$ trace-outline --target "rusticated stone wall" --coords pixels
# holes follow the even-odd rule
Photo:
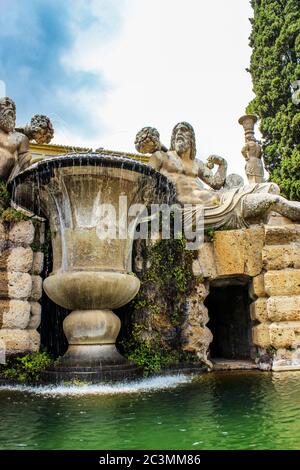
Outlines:
[[[282,225],[275,225],[253,226],[247,229],[223,231],[215,232],[213,241],[205,243],[200,249],[194,268],[198,275],[202,273],[204,279],[210,283],[218,282],[227,285],[242,277],[249,279],[249,296],[252,301],[250,308],[251,321],[253,321],[252,334],[253,345],[257,347],[257,355],[256,359],[259,367],[280,370],[300,369],[300,226],[290,223]]]
[[[41,250],[44,239],[44,228],[42,223],[33,224],[29,219],[15,222],[7,223],[0,222],[0,340],[7,356],[15,354],[38,351],[40,344],[40,336],[37,330],[40,323],[41,313],[41,307],[39,303],[42,293],[42,280],[41,275],[43,268],[44,254]]]

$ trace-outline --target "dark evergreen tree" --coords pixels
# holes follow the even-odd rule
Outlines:
[[[263,138],[263,146],[265,167],[269,171],[270,179],[279,185],[283,194],[292,199],[300,199],[300,106],[295,99],[292,99],[293,89],[293,84],[300,79],[300,0],[250,0],[254,11],[254,18],[250,20],[252,24],[252,31],[250,37],[250,44],[252,51],[250,69],[255,97],[247,108],[247,112],[258,114],[260,121],[260,128]]]

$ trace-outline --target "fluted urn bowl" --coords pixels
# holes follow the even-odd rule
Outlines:
[[[74,154],[56,157],[39,162],[16,177],[12,184],[13,199],[15,204],[49,220],[53,253],[53,271],[44,281],[44,288],[47,294],[55,303],[72,311],[64,321],[64,329],[69,345],[68,349],[62,360],[64,365],[77,366],[101,366],[109,364],[119,364],[125,361],[116,348],[115,341],[120,329],[120,319],[111,311],[128,303],[138,292],[140,285],[138,278],[132,273],[131,261],[133,238],[133,234],[140,219],[137,211],[129,211],[134,204],[144,204],[147,208],[152,203],[168,202],[172,191],[166,178],[143,163],[117,155],[104,154]]]

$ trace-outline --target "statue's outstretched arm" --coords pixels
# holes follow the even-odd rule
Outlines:
[[[227,163],[225,159],[219,156],[215,155],[210,155],[207,160],[207,164],[203,163],[204,162],[199,162],[199,170],[198,175],[200,179],[212,188],[216,190],[221,189],[224,185],[226,177],[227,171]],[[215,164],[217,164],[218,168],[215,174],[211,171]]]

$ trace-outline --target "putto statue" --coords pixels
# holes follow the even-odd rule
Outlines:
[[[8,182],[14,178],[17,174],[24,170],[30,165],[31,155],[29,148],[29,141],[34,140],[38,143],[49,143],[54,134],[53,127],[50,120],[46,116],[40,115],[35,115],[32,119],[30,125],[15,129],[16,119],[16,106],[13,100],[7,97],[4,97],[0,99],[0,177],[4,182]]]
[[[257,116],[253,115],[245,115],[240,118],[238,122],[243,126],[245,134],[245,144],[241,151],[246,161],[245,170],[248,180],[249,184],[256,183],[260,183],[264,182],[264,170],[262,160],[262,152],[261,147],[258,142],[255,138],[254,131],[254,126],[257,120]]]
[[[226,179],[227,164],[224,158],[215,155],[209,156],[206,163],[196,159],[196,147],[195,134],[192,126],[184,121],[176,125],[172,132],[170,149],[165,151],[163,146],[159,141],[159,132],[153,128],[144,128],[137,134],[135,142],[136,148],[140,153],[151,153],[149,164],[157,170],[168,177],[175,185],[178,202],[182,204],[195,204],[204,206],[204,222],[206,227],[213,227],[238,228],[247,227],[252,223],[265,222],[269,213],[273,211],[294,221],[300,221],[300,202],[290,201],[279,195],[279,187],[273,183],[255,183],[245,186],[241,186],[242,177],[238,179],[237,175],[229,175]],[[214,175],[212,171],[215,164],[219,167]],[[206,183],[211,189],[205,188],[202,182]]]
[[[54,135],[54,131],[53,126],[50,120],[47,116],[43,115],[34,115],[31,120],[30,124],[28,124],[23,127],[18,127],[16,130],[23,133],[27,136],[30,141],[34,140],[38,144],[48,144],[52,139]]]

